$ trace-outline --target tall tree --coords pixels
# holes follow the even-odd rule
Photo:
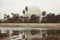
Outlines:
[[[25,10],[28,11],[28,7],[26,5]]]
[[[7,19],[9,20],[10,19],[10,15],[7,15]]]
[[[43,11],[42,14],[44,17],[46,15],[46,11]]]
[[[46,19],[45,17],[46,13],[46,11],[43,11],[42,14],[43,18],[42,16],[42,21],[40,22],[45,23]]]
[[[22,11],[22,12],[24,15],[25,17],[25,10]]]
[[[4,18],[6,21],[7,17],[7,14],[4,14]]]
[[[7,21],[9,24],[11,20],[10,19],[10,15],[7,15]]]
[[[25,7],[26,15],[28,18],[28,6]]]
[[[13,15],[14,15],[14,13],[10,13]]]

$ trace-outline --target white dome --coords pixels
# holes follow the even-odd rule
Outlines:
[[[30,6],[32,7],[29,7],[27,15],[31,17],[32,14],[35,14],[37,16],[41,16],[41,12],[39,7],[35,6]]]

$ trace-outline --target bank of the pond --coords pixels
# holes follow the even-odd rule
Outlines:
[[[38,28],[49,28],[60,27],[60,23],[0,23],[0,27],[27,27]]]

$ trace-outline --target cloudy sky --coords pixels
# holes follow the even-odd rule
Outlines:
[[[57,14],[60,13],[60,0],[0,0],[0,15],[5,14],[5,13],[8,14],[13,13],[11,12],[16,13],[20,13],[18,14],[22,15],[22,11],[25,7],[26,6],[30,7],[32,5],[38,6],[41,10],[41,11],[45,11],[50,12]]]

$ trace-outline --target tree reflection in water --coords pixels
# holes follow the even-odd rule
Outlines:
[[[15,38],[15,40],[17,40],[21,38],[22,34],[26,35],[26,39],[24,39],[25,38],[25,35],[24,38],[20,39],[23,40],[24,39],[24,40],[60,40],[60,30],[59,29],[49,29],[48,27],[47,29],[42,29],[40,28],[40,29],[27,29],[25,30],[23,29],[23,30],[3,30],[7,32],[3,32],[1,33],[1,31],[0,31],[0,40],[8,40],[11,37],[11,38]],[[20,36],[19,36],[20,35]],[[12,40],[13,40],[13,39]]]

